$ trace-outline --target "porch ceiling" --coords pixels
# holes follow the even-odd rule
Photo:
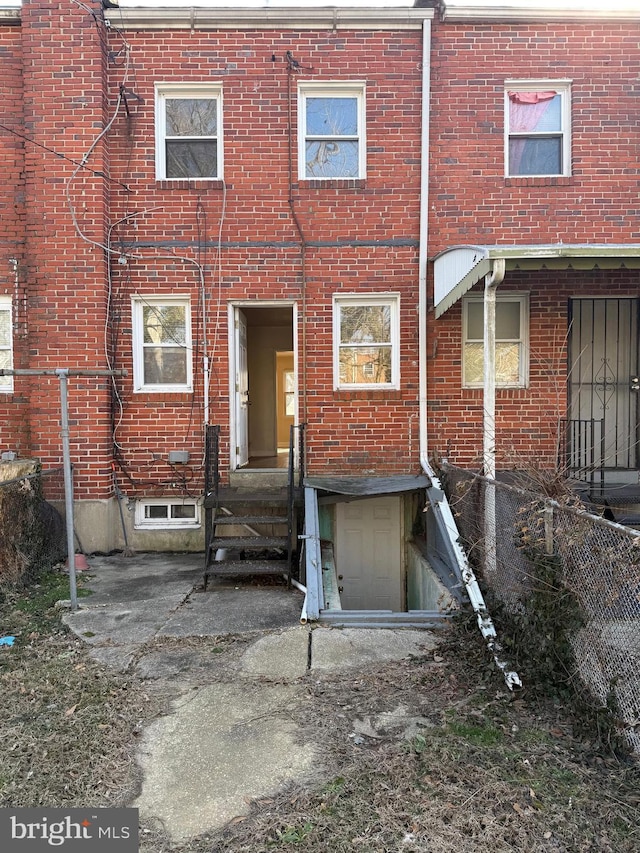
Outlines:
[[[493,260],[504,258],[507,272],[511,270],[564,269],[570,268],[582,270],[627,268],[640,269],[640,244],[611,244],[605,245],[583,244],[549,244],[545,245],[493,246],[454,246],[438,254],[434,259],[434,287],[435,317],[439,317],[461,298],[466,292],[491,271]]]

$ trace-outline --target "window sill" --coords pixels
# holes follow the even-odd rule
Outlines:
[[[335,178],[333,179],[302,179],[298,181],[298,189],[364,189],[366,185],[365,179],[341,178]]]
[[[383,400],[396,401],[401,399],[401,391],[397,389],[380,388],[375,390],[354,389],[354,390],[339,389],[334,391],[334,399],[341,401],[373,400],[378,401]]]
[[[187,403],[191,404],[193,400],[193,391],[184,390],[174,391],[160,391],[144,389],[138,389],[133,392],[138,397],[151,398],[151,402],[158,403],[162,402],[179,403]]]
[[[215,178],[217,179],[156,179],[156,187],[160,189],[177,190],[202,190],[207,189],[220,190],[224,189],[225,185],[224,180]]]
[[[572,176],[510,176],[505,178],[505,186],[569,186],[572,182]]]

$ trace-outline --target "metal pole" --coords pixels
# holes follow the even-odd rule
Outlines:
[[[70,456],[68,407],[68,376],[104,377],[128,376],[127,369],[112,370],[68,369],[15,369],[1,368],[0,376],[57,376],[60,381],[61,415],[61,433],[63,449],[63,463],[65,494],[65,506],[68,562],[69,568],[71,609],[75,611],[78,607],[75,562],[75,549],[73,507],[73,483]]]
[[[70,598],[72,612],[78,608],[75,560],[74,522],[73,515],[73,485],[70,455],[68,408],[68,371],[59,368],[56,372],[60,381],[61,431],[63,458],[67,547],[70,587]]]

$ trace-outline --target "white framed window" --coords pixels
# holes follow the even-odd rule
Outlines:
[[[528,380],[528,329],[529,303],[527,294],[505,294],[496,296],[496,387],[526,387]],[[483,386],[484,355],[484,304],[482,296],[470,296],[463,299],[463,386],[470,388]]]
[[[194,529],[200,527],[200,504],[196,499],[154,498],[136,501],[134,523],[135,529]]]
[[[400,376],[399,332],[400,294],[388,294],[377,296],[354,295],[334,296],[333,305],[333,333],[334,389],[346,389],[399,388]]]
[[[160,180],[221,179],[223,175],[222,162],[223,149],[222,142],[222,87],[205,84],[157,84],[156,89],[156,178]]]
[[[532,81],[507,81],[505,85],[505,167],[507,176],[569,176],[571,172],[571,81],[536,80]]]
[[[298,112],[299,122],[298,132],[299,146],[299,176],[300,180],[329,179],[360,179],[366,176],[365,99],[365,85],[361,82],[346,83],[308,82],[299,84]]]
[[[134,392],[191,392],[193,387],[192,366],[191,318],[190,302],[189,298],[157,297],[133,297],[132,302],[133,362]]]
[[[7,296],[0,296],[0,368],[7,369],[13,369],[13,331],[12,308],[11,298]],[[13,393],[14,387],[13,376],[0,376],[0,393]]]

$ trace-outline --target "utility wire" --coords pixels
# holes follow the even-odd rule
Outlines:
[[[108,181],[119,185],[129,192],[132,191],[130,186],[106,175],[102,171],[95,170],[80,161],[75,160],[39,142],[1,123],[0,124],[0,129],[4,130],[50,153],[59,158],[69,162],[84,169],[97,176],[105,179]]]

